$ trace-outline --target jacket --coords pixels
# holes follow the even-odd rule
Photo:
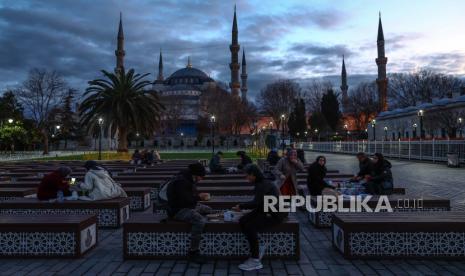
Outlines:
[[[214,173],[215,172],[221,172],[223,170],[222,166],[220,162],[220,158],[218,154],[215,154],[210,161],[209,165],[210,171],[210,172]]]
[[[373,164],[371,160],[368,158],[364,158],[366,159],[360,162],[359,163],[359,172],[356,176],[363,177],[366,175],[371,175],[372,173],[373,168]]]
[[[99,200],[110,199],[120,197],[127,197],[126,193],[120,185],[114,181],[106,170],[102,169],[97,170],[91,169],[85,174],[84,181],[79,187],[84,190],[89,192],[87,197],[81,197],[81,199],[88,200]]]
[[[278,162],[274,168],[273,172],[278,180],[279,182],[280,180],[279,186],[280,186],[284,183],[285,179],[289,176],[290,177],[295,189],[295,191],[298,191],[298,187],[297,174],[298,171],[304,171],[304,166],[298,159],[295,164],[291,163],[287,157],[282,157]]]
[[[194,209],[200,199],[197,189],[196,185],[190,172],[186,171],[183,171],[170,183],[167,189],[168,207],[167,211],[169,216],[172,217],[179,211],[186,208],[189,209]]]
[[[69,188],[69,184],[59,172],[55,171],[44,176],[41,181],[38,188],[37,195],[38,200],[46,200],[53,199],[57,198],[57,194],[59,190],[63,191],[64,196],[70,196],[71,194]]]
[[[270,151],[268,154],[267,159],[267,163],[268,161],[269,165],[274,166],[277,164],[280,159],[280,158],[277,152],[275,151]]]
[[[239,169],[244,169],[248,164],[252,164],[253,163],[251,158],[249,156],[245,155],[241,157],[241,161],[237,167]]]
[[[370,181],[379,184],[386,182],[393,182],[393,179],[391,169],[392,165],[391,164],[388,160],[383,160],[383,164],[379,167],[375,166],[374,167],[372,172]]]
[[[278,188],[271,182],[266,180],[262,180],[255,183],[254,192],[254,197],[252,201],[239,204],[240,209],[252,209],[257,212],[265,214],[264,211],[264,196],[268,195],[271,196],[279,197],[280,194]],[[287,213],[272,212],[270,216],[281,219],[287,217]],[[279,206],[274,206],[277,208]]]
[[[308,169],[307,184],[308,190],[310,194],[310,195],[315,196],[321,195],[324,188],[334,188],[326,183],[324,179],[326,175],[327,171],[326,167],[322,166],[316,162],[315,162],[310,165]]]

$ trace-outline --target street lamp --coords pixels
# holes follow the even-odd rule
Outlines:
[[[462,133],[462,127],[463,119],[460,117],[459,119],[458,117],[459,129],[460,138],[463,138]]]
[[[273,128],[273,123],[271,120],[269,123],[269,126],[270,132]]]
[[[348,125],[346,124],[344,124],[344,128],[346,133],[346,141],[348,141]]]
[[[284,156],[285,146],[285,136],[284,138],[285,132],[285,114],[282,114],[281,116],[282,132],[282,150]]]
[[[99,117],[101,118],[98,118],[99,131],[99,149],[98,160],[101,160],[102,156],[101,158],[102,144],[102,127],[104,122],[103,118]]]
[[[423,123],[423,120],[424,112],[421,108],[418,112],[418,116],[420,120],[420,139],[424,139]]]
[[[212,139],[212,155],[214,155],[215,151],[215,139],[214,141],[215,137],[214,128],[214,123],[216,122],[216,118],[215,115],[212,115],[210,118],[211,133]]]
[[[373,129],[373,140],[376,141],[376,121],[377,120],[373,119],[371,125]]]
[[[318,129],[315,129],[314,131],[316,136],[317,134],[318,136],[318,142],[320,142],[320,135]]]
[[[418,126],[415,122],[413,125],[414,131],[413,138],[416,138],[417,136],[417,126]],[[421,134],[420,135],[421,137]]]
[[[384,127],[385,137],[386,142],[388,140],[387,135],[388,127],[386,126]]]
[[[9,120],[8,118],[8,123],[11,124],[15,121],[14,120],[10,118]]]

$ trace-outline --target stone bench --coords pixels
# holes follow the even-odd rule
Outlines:
[[[423,212],[450,211],[450,200],[434,197],[409,197],[401,195],[391,195],[388,196],[390,204],[394,212],[411,212],[416,213]],[[316,228],[326,228],[331,227],[334,212],[327,212],[320,211],[316,212],[308,212],[310,221]],[[374,210],[378,202],[378,196],[374,196],[368,203],[368,206]],[[349,207],[349,201],[344,199],[344,207]],[[312,197],[312,206],[316,206],[316,199]]]
[[[190,234],[191,225],[187,223],[169,220],[165,222],[162,220],[167,217],[150,214],[135,214],[123,225],[123,255],[125,259],[174,259],[187,258],[187,254],[190,242]],[[226,259],[235,258],[244,258],[248,256],[249,252],[249,247],[244,235],[241,233],[239,224],[236,222],[207,222],[202,238],[200,249],[202,254],[211,258],[222,258]],[[295,259],[299,259],[300,254],[299,225],[297,221],[293,219],[289,220],[281,224],[271,228],[264,233],[260,233],[260,244],[266,246],[265,258]]]
[[[335,249],[343,254],[345,258],[352,259],[358,258],[365,259],[408,258],[438,258],[465,259],[465,212],[422,212],[420,213],[340,213],[334,215],[332,231],[332,242]]]
[[[299,194],[304,195],[308,195],[308,189],[307,185],[301,184],[298,185],[298,190]],[[392,194],[399,195],[405,195],[406,193],[406,189],[402,187],[394,187],[393,190]]]
[[[214,210],[216,211],[220,211],[231,210],[232,208],[238,204],[246,202],[253,200],[253,196],[212,196],[210,200],[206,201],[200,201],[199,203],[206,205],[210,207]],[[153,206],[153,213],[160,214],[166,214],[166,210],[162,209],[160,209],[155,203]]]
[[[10,200],[14,199],[23,198],[27,196],[31,196],[35,195],[37,191],[36,190],[35,188],[0,188],[0,201]]]
[[[0,217],[0,257],[13,257],[17,258],[32,257],[38,257],[42,258],[47,257],[79,257],[94,248],[97,244],[97,219],[95,215],[36,215],[32,216],[18,215],[2,215]]]
[[[149,188],[139,187],[141,188],[135,187],[125,187],[122,189],[124,189],[130,200],[130,204],[129,204],[131,212],[132,211],[143,211],[149,208],[151,204],[151,194],[150,196],[151,189]]]
[[[25,199],[19,199],[4,201],[0,204],[0,214],[16,215],[19,214],[26,214],[32,217],[36,215],[89,215],[97,215],[98,223],[98,227],[111,228],[118,228],[129,218],[130,212],[129,208],[130,198],[119,198],[107,200],[95,201],[83,201],[79,200],[75,201],[64,201],[63,203],[44,201],[40,201],[36,199],[23,198]]]

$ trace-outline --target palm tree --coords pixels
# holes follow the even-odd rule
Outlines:
[[[81,123],[89,130],[97,128],[99,118],[103,118],[105,125],[112,126],[113,132],[118,131],[118,151],[128,151],[127,138],[129,131],[136,131],[142,134],[149,135],[159,126],[161,112],[164,108],[155,92],[143,89],[151,83],[147,80],[143,80],[148,74],[141,75],[135,74],[134,69],[130,69],[127,73],[124,70],[119,74],[110,73],[104,70],[100,71],[104,74],[105,78],[89,81],[89,86],[83,96],[85,98],[80,106]]]

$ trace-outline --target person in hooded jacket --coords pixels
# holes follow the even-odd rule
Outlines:
[[[48,200],[57,198],[58,191],[62,191],[64,196],[71,196],[70,186],[67,178],[72,172],[69,167],[61,167],[56,170],[44,176],[39,185],[37,193],[37,198],[40,200]]]
[[[334,187],[326,183],[325,179],[327,171],[326,164],[326,158],[323,156],[318,156],[315,161],[310,165],[308,169],[307,184],[308,190],[310,195],[315,196],[322,195],[323,189],[327,188],[334,189]]]
[[[239,151],[235,154],[240,157],[241,161],[238,165],[237,167],[239,170],[243,170],[248,164],[252,164],[253,163],[251,158],[247,155],[245,151]]]
[[[109,199],[121,197],[127,197],[126,193],[121,186],[113,180],[108,171],[101,167],[94,161],[86,161],[84,166],[87,171],[84,178],[84,182],[81,182],[78,186],[81,190],[85,191],[89,194],[79,199],[86,200],[93,200],[91,201]]]
[[[278,188],[272,183],[266,180],[263,174],[256,164],[250,164],[245,167],[246,177],[249,182],[254,185],[254,197],[252,201],[239,204],[233,208],[236,211],[240,211],[243,209],[251,209],[251,211],[240,218],[239,223],[242,231],[246,237],[250,247],[251,257],[238,267],[242,270],[248,271],[261,269],[263,266],[260,260],[264,251],[260,252],[259,247],[258,233],[265,230],[274,225],[281,223],[288,215],[287,213],[273,212],[265,212],[264,208],[265,196],[273,196],[278,198],[280,194]]]
[[[267,162],[268,162],[270,166],[275,166],[278,162],[280,159],[279,154],[278,156],[278,151],[275,149],[273,149],[268,153],[267,158]]]
[[[393,179],[391,169],[392,166],[390,162],[384,158],[384,156],[380,153],[375,153],[372,159],[373,161],[373,167],[371,175],[365,177],[366,182],[366,189],[367,193],[375,195],[387,195],[392,194],[393,186]]]

